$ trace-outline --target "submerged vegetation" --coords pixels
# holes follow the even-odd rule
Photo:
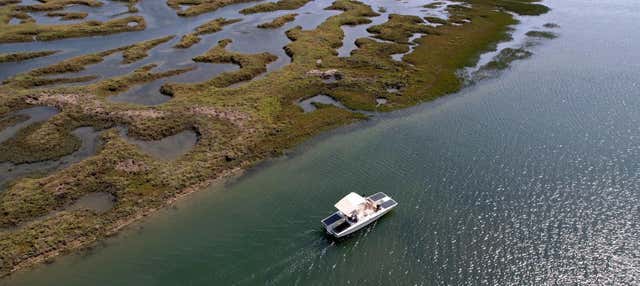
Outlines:
[[[142,63],[131,72],[111,78],[72,75],[102,61],[108,56],[121,53],[123,63],[137,62],[147,57],[149,51],[174,38],[167,36],[117,48],[76,56],[10,77],[0,88],[0,116],[30,106],[52,106],[61,112],[48,120],[21,129],[16,136],[0,144],[0,162],[24,163],[58,158],[77,150],[80,141],[70,132],[77,127],[91,126],[100,131],[102,146],[97,154],[52,173],[15,180],[0,195],[0,245],[0,274],[5,274],[46,260],[68,251],[84,247],[117,231],[131,222],[170,203],[178,197],[201,188],[215,179],[249,167],[265,158],[279,155],[285,150],[319,132],[368,118],[355,110],[395,110],[458,91],[464,84],[457,71],[475,64],[482,52],[494,49],[497,43],[509,38],[510,26],[518,23],[511,14],[532,15],[546,12],[546,7],[528,0],[466,0],[464,5],[447,5],[448,19],[425,19],[442,25],[435,27],[427,25],[424,17],[392,14],[384,23],[367,28],[376,39],[362,38],[356,41],[357,48],[347,57],[338,57],[337,49],[342,46],[345,34],[341,26],[368,24],[379,14],[363,1],[337,0],[326,9],[338,12],[310,31],[297,26],[285,32],[290,41],[284,48],[292,63],[266,74],[268,65],[279,58],[268,52],[242,53],[232,49],[232,39],[223,39],[203,53],[193,58],[194,62],[215,64],[226,63],[238,66],[237,70],[222,72],[198,83],[163,83],[161,91],[172,99],[154,107],[108,100],[135,85],[191,71],[191,67],[156,72],[157,64]],[[35,23],[9,25],[9,16],[1,16],[3,25],[0,41],[21,41],[95,35],[123,31],[110,25],[139,30],[144,28],[144,18],[133,16],[104,22],[63,25],[42,25]],[[157,140],[189,130],[197,134],[197,143],[187,153],[173,160],[158,160],[122,137],[121,129],[126,128],[126,135],[139,140]],[[182,16],[193,16],[247,0],[169,0],[168,4]],[[83,196],[96,192],[108,193],[116,199],[113,208],[101,213],[68,208]],[[200,41],[199,36],[220,31],[223,27],[240,20],[217,18],[200,26],[182,38],[176,47],[187,48]],[[246,8],[243,13],[296,9],[309,2],[280,0]],[[305,113],[296,103],[300,101],[321,94],[337,99],[347,108],[319,104],[316,110]],[[265,24],[265,28],[279,27],[295,19],[295,14],[287,14]],[[521,58],[524,53],[514,50],[501,53],[505,62],[513,58]],[[0,6],[0,15],[21,12],[13,5]],[[81,85],[55,85],[63,82],[87,82]],[[3,127],[23,119],[5,119]],[[134,27],[125,24],[135,18],[139,24]],[[403,60],[394,60],[391,55],[404,54]]]
[[[521,48],[516,49],[510,48],[506,48],[499,53],[493,61],[489,62],[486,66],[487,68],[496,69],[504,69],[508,67],[510,62],[517,60],[525,59],[531,56],[533,54],[529,51],[525,50]]]
[[[538,38],[553,39],[557,37],[557,36],[555,33],[547,31],[537,31],[533,30],[535,31],[530,31],[526,33],[527,36],[532,37]]]

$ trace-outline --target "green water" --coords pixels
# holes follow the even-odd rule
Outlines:
[[[586,1],[569,0],[548,2],[554,10],[532,24],[559,23],[558,38],[532,48],[534,57],[518,62],[501,76],[472,86],[459,94],[320,136],[296,150],[292,155],[268,163],[227,186],[218,186],[194,195],[86,253],[66,257],[2,281],[8,285],[544,285],[602,284],[632,285],[640,282],[640,159],[640,4],[636,1]],[[352,191],[368,194],[384,190],[401,204],[377,223],[344,241],[334,242],[323,236],[319,223],[341,196]]]

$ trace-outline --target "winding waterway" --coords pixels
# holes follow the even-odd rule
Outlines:
[[[1,282],[8,285],[447,285],[574,285],[636,285],[640,280],[640,108],[640,38],[639,1],[591,1],[564,0],[546,2],[554,11],[540,17],[539,25],[549,22],[559,23],[558,38],[533,47],[534,57],[518,62],[498,78],[486,80],[467,88],[461,93],[326,134],[295,150],[290,156],[270,162],[230,184],[196,194],[89,252],[57,259],[55,263],[14,275]],[[318,221],[330,212],[335,201],[351,190],[365,194],[384,191],[400,202],[398,208],[372,226],[346,240],[335,243],[324,236]]]

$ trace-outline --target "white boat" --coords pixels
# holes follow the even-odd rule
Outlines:
[[[352,192],[340,200],[334,206],[339,210],[321,221],[327,232],[337,238],[343,237],[355,232],[381,217],[399,204],[385,193],[379,192],[367,197],[363,197],[356,193]]]

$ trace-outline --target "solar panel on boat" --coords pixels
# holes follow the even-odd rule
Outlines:
[[[397,204],[394,200],[390,199],[391,200],[388,200],[384,202],[380,205],[382,209],[383,208],[386,208],[391,207]]]
[[[322,222],[326,225],[330,225],[334,223],[342,218],[338,213],[334,213],[333,215],[329,217],[324,219]]]
[[[386,195],[384,193],[380,192],[377,193],[369,197],[371,200],[376,201],[377,201],[385,197]]]

